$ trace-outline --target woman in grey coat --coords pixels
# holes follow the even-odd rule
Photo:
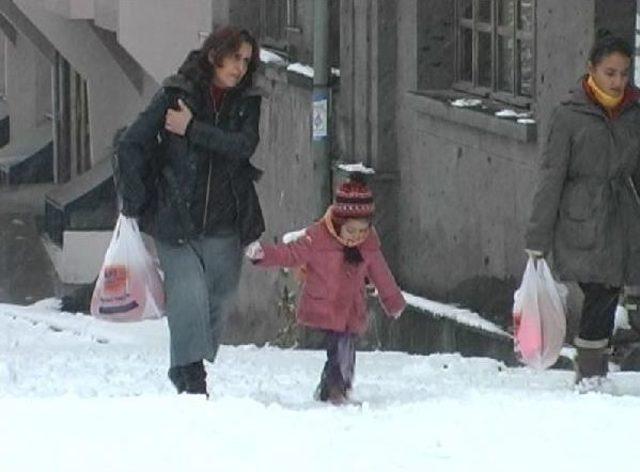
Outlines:
[[[555,272],[561,280],[577,282],[585,296],[578,336],[573,340],[577,349],[576,364],[576,382],[581,387],[598,386],[607,375],[609,344],[614,325],[614,315],[622,286],[640,284],[640,199],[636,187],[640,180],[640,122],[639,91],[628,83],[633,50],[623,39],[608,36],[598,40],[589,54],[588,71],[570,97],[556,108],[543,154],[538,183],[526,237],[527,253],[532,257],[542,257],[551,251]]]

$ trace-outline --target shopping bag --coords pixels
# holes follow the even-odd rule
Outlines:
[[[136,219],[120,215],[116,224],[110,244],[106,252],[103,265],[100,271],[92,297],[90,310],[92,315],[99,318],[114,321],[138,321],[144,319],[160,318],[164,311],[164,289],[158,265],[145,246]]]
[[[530,258],[527,264],[520,287],[515,293],[514,298],[513,316],[514,326],[514,349],[519,360],[529,366],[540,370],[548,368],[556,362],[564,343],[566,328],[566,304],[567,290],[565,286],[555,281],[545,260],[541,258],[536,260]]]

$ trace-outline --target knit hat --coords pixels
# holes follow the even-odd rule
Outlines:
[[[369,218],[373,217],[375,207],[372,193],[364,181],[359,178],[352,176],[350,180],[340,185],[336,193],[335,202],[333,206],[332,215],[337,218],[349,219],[352,218]]]

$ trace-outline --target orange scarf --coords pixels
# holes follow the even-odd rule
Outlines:
[[[594,98],[607,112],[611,113],[622,101],[624,97],[624,93],[617,97],[608,94],[599,88],[592,76],[588,74],[587,84]]]
[[[354,244],[349,243],[339,236],[334,226],[332,217],[332,213],[333,205],[327,209],[325,214],[322,219],[326,227],[331,235],[339,242],[344,246],[349,247],[355,247],[365,241],[368,235],[368,231],[366,236],[362,238],[360,242],[354,245]]]

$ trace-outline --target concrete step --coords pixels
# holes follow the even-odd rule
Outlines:
[[[0,150],[0,182],[7,185],[53,182],[53,154],[52,125],[48,123],[39,127],[31,129],[17,136]]]
[[[46,191],[51,189],[52,183],[0,188],[0,199],[3,203],[0,209],[0,277],[0,302],[20,304],[29,304],[41,299],[56,296],[62,292],[63,288],[44,246],[40,234],[40,227],[42,222],[44,195]]]

